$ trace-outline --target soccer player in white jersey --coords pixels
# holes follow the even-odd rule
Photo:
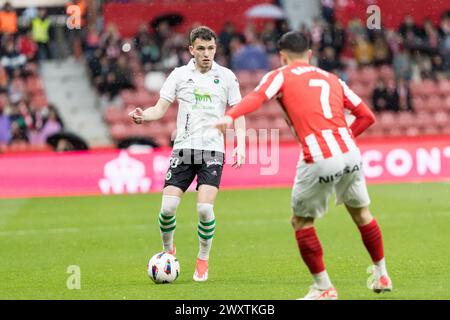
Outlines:
[[[237,118],[255,110],[271,98],[277,97],[296,136],[301,147],[301,151],[292,193],[292,224],[295,231],[295,237],[302,257],[313,277],[314,283],[305,299],[322,300],[338,299],[337,291],[332,284],[325,267],[322,248],[314,227],[314,221],[326,213],[331,194],[336,191],[337,203],[343,203],[358,227],[364,244],[373,262],[370,270],[372,274],[368,282],[369,288],[378,293],[392,290],[392,283],[386,270],[381,230],[369,209],[370,201],[363,172],[361,155],[354,139],[375,122],[375,117],[367,105],[342,81],[334,75],[309,64],[312,55],[307,37],[300,33],[292,31],[283,35],[279,42],[280,57],[283,66],[266,74],[253,92],[249,94],[234,108],[228,111],[223,119],[216,124],[217,129],[224,130]],[[351,112],[356,118],[349,128],[346,122],[344,109]]]
[[[174,69],[167,78],[160,92],[160,98],[155,106],[145,109],[137,108],[129,114],[136,124],[157,120],[163,117],[170,105],[177,99],[179,104],[177,119],[177,131],[169,166],[166,176],[159,221],[164,251],[175,254],[174,235],[176,224],[176,211],[182,196],[197,175],[198,196],[197,209],[199,220],[198,228],[199,248],[193,280],[205,282],[208,278],[208,263],[215,227],[215,217],[213,209],[220,183],[224,160],[224,136],[211,126],[225,114],[227,104],[234,107],[241,99],[238,80],[232,71],[214,62],[217,35],[210,28],[203,26],[191,30],[189,51],[193,57],[187,65]],[[237,147],[233,151],[233,156],[236,156],[233,166],[238,168],[243,164],[245,157],[245,117],[238,117],[234,122],[237,139]]]

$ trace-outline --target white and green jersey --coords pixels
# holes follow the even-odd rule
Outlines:
[[[227,105],[233,106],[240,102],[241,97],[238,80],[232,71],[213,62],[211,70],[203,74],[198,71],[195,66],[195,60],[193,58],[187,65],[174,69],[166,80],[160,92],[160,97],[172,103],[177,98],[179,105],[177,120],[177,133],[174,145],[174,149],[192,149],[217,151],[224,152],[224,143],[223,134],[211,127],[225,114],[225,110]]]

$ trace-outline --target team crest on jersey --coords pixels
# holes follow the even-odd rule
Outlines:
[[[215,78],[214,81],[215,84],[219,84],[220,82],[219,78]]]

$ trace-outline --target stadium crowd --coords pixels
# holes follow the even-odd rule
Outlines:
[[[334,72],[351,85],[355,84],[355,89],[371,106],[375,112],[394,111],[414,111],[416,106],[411,86],[422,81],[440,81],[450,79],[450,11],[443,13],[438,24],[434,24],[432,20],[427,19],[420,25],[411,16],[407,16],[397,30],[388,29],[370,30],[356,17],[346,27],[336,20],[332,9],[325,6],[321,17],[317,17],[310,28],[303,25],[298,28],[309,36],[314,54],[312,63],[328,71]],[[187,63],[191,57],[186,49],[188,45],[188,35],[175,32],[170,20],[163,20],[156,24],[143,24],[133,39],[124,39],[114,25],[87,24],[82,33],[82,46],[93,84],[103,98],[104,106],[121,105],[121,92],[139,89],[140,84],[136,81],[156,72],[167,74],[173,68]],[[45,9],[29,16],[29,27],[18,33],[14,9],[6,4],[0,14],[1,51],[2,55],[0,70],[0,144],[9,144],[19,140],[28,143],[43,142],[48,135],[46,124],[55,120],[58,125],[49,125],[52,132],[63,129],[63,124],[54,106],[33,105],[33,92],[28,92],[24,84],[30,76],[38,77],[37,63],[42,59],[53,58],[49,46],[51,29],[46,19]],[[216,56],[217,62],[234,70],[238,76],[243,72],[263,72],[279,66],[276,43],[281,34],[289,30],[287,21],[267,21],[261,31],[250,21],[241,33],[230,23],[226,23],[222,30],[218,30],[219,44]],[[361,70],[371,71],[369,86],[360,86],[355,80]]]
[[[51,39],[50,34],[50,22],[45,9],[34,10],[25,10],[22,14],[24,24],[19,27],[17,11],[7,1],[0,11],[0,53],[1,57],[0,64],[0,148],[6,145],[22,150],[30,145],[44,146],[48,137],[63,130],[64,125],[56,107],[48,103],[39,72],[39,61],[45,59],[51,59],[52,55],[49,45]]]

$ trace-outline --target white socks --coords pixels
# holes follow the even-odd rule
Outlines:
[[[173,247],[173,243],[174,233],[176,226],[176,210],[180,202],[180,198],[176,196],[163,195],[162,199],[162,203],[161,210],[159,216],[159,224],[161,232],[161,236],[163,244],[163,251],[172,251]]]
[[[322,272],[315,274],[312,275],[317,286],[320,290],[325,290],[329,289],[333,286],[329,277],[326,270],[322,271]]]
[[[208,203],[197,203],[197,209],[199,217],[198,231],[199,243],[199,249],[198,258],[204,260],[209,260],[209,254],[211,249],[214,232],[215,226],[215,218],[213,209],[213,205]]]
[[[379,275],[386,276],[388,275],[387,272],[385,258],[384,258],[379,261],[373,263],[376,267],[379,274]]]

